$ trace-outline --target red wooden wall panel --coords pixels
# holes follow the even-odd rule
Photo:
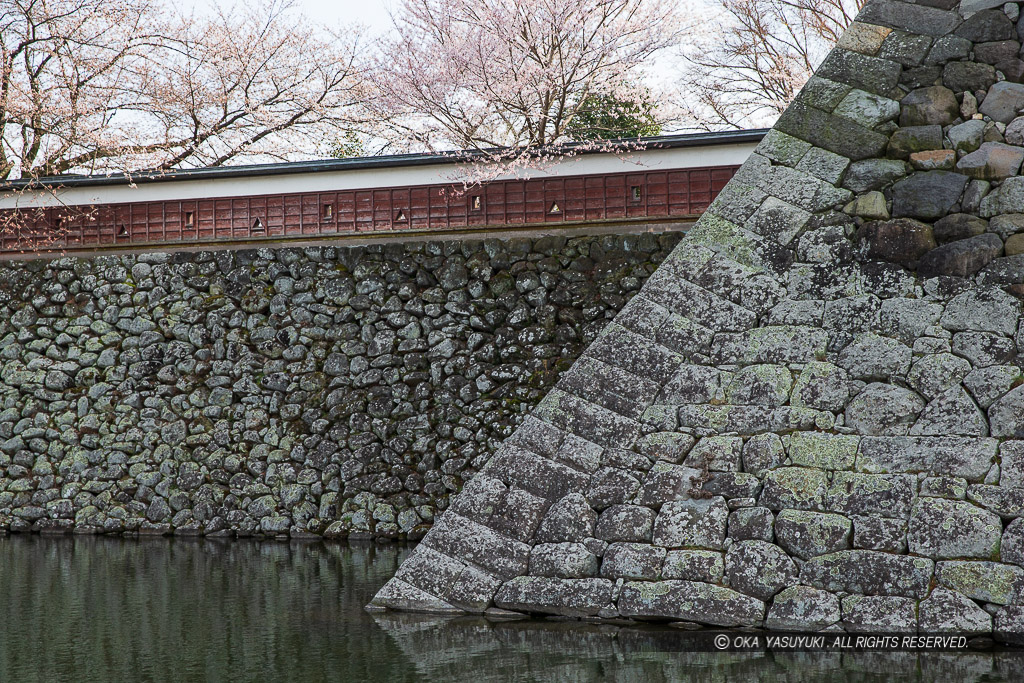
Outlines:
[[[109,246],[250,240],[356,233],[385,233],[395,231],[442,231],[509,226],[694,217],[703,212],[737,170],[736,166],[522,180],[497,181],[466,190],[458,186],[422,186],[349,190],[334,192],[259,195],[206,199],[55,208],[17,212],[0,210],[0,251],[9,253],[38,249],[73,249]]]

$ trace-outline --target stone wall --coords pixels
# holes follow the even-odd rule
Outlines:
[[[417,242],[349,248],[329,247],[135,255],[4,263],[0,270],[0,527],[14,531],[136,532],[193,535],[293,535],[417,537],[537,401],[639,287],[680,238],[678,233]]]
[[[990,634],[1002,641],[1024,645],[1024,330],[1020,297],[1024,295],[1024,85],[1019,4],[983,0],[871,1],[766,138],[675,251],[457,498],[373,603],[382,608],[446,611],[510,610],[579,617],[653,619],[789,630]]]

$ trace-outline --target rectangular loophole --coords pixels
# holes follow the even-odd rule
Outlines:
[[[186,211],[184,215],[184,226],[189,228],[194,227],[194,222],[195,216],[193,211]]]
[[[482,195],[473,195],[471,201],[471,211],[478,211],[482,210]]]
[[[322,205],[322,220],[329,220],[333,219],[333,204],[328,203]]]
[[[631,200],[634,202],[638,202],[642,200],[641,187],[639,186],[631,186],[630,191]]]

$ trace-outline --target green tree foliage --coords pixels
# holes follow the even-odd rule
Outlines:
[[[662,129],[655,116],[655,105],[646,94],[633,100],[621,99],[608,95],[589,95],[584,101],[582,106],[567,128],[567,134],[573,141],[585,141],[652,136],[660,135]]]
[[[330,153],[332,157],[341,159],[359,157],[366,154],[362,139],[354,131],[347,131],[333,143],[330,149]]]

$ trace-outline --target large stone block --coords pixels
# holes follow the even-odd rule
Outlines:
[[[550,504],[546,499],[534,495],[522,489],[510,488],[501,497],[495,506],[492,515],[484,523],[496,532],[522,542],[529,542],[533,537],[535,532]]]
[[[839,621],[841,616],[839,597],[826,591],[806,586],[792,586],[782,591],[776,596],[767,616],[766,625],[769,630],[794,631],[816,631],[827,627]]]
[[[793,137],[779,130],[773,129],[759,143],[755,150],[759,155],[769,158],[778,163],[794,168],[804,155],[812,148],[811,144]]]
[[[696,404],[709,402],[719,394],[722,372],[715,368],[701,365],[684,364],[678,367],[673,375],[662,389],[659,398],[660,402],[681,404],[690,403]]]
[[[905,376],[910,368],[912,353],[912,349],[896,340],[875,334],[867,333],[858,336],[840,352],[836,363],[845,369],[852,378],[868,381],[873,380],[885,380],[894,376]]]
[[[959,435],[983,437],[988,435],[989,429],[985,415],[961,386],[954,386],[929,402],[909,432],[913,435]]]
[[[426,546],[448,556],[466,560],[502,578],[506,579],[526,573],[531,549],[529,545],[504,536],[485,526],[450,512],[441,517],[422,541]]]
[[[694,547],[721,550],[725,539],[729,511],[723,497],[668,502],[663,505],[654,524],[653,544],[669,548]]]
[[[914,599],[903,597],[851,595],[842,599],[842,625],[847,632],[856,633],[905,633],[912,634],[917,632],[917,604]]]
[[[901,100],[900,126],[948,125],[959,116],[959,106],[953,91],[946,87],[940,86],[928,86],[913,90]]]
[[[841,100],[832,113],[838,116],[850,119],[868,128],[873,128],[885,122],[894,120],[900,116],[900,103],[887,97],[884,97],[857,89],[854,89]]]
[[[605,578],[635,580],[655,580],[661,577],[662,566],[665,560],[666,552],[665,548],[639,543],[612,543],[605,551],[601,565],[601,576]]]
[[[415,587],[437,598],[444,599],[467,566],[464,562],[447,556],[421,544],[406,559],[395,574],[395,578],[402,582],[399,587],[404,584]]]
[[[660,270],[657,276],[650,277],[644,289],[645,297],[675,313],[717,331],[740,331],[750,328],[756,321],[756,314],[730,301],[688,281],[684,277],[693,277],[693,273],[682,273],[674,274],[667,270],[663,277]],[[632,338],[624,338],[626,346]],[[642,363],[644,359],[637,359]]]
[[[780,437],[776,434],[760,434],[748,438],[744,444],[742,455],[742,463],[744,471],[761,476],[767,471],[783,465],[786,457],[785,448]]]
[[[844,470],[853,468],[861,437],[854,435],[840,435],[821,432],[796,432],[790,436],[789,455],[793,465],[831,470]]]
[[[792,262],[792,253],[787,249],[773,240],[768,240],[731,222],[707,211],[687,235],[688,241],[705,246],[728,258],[745,265],[775,273],[783,272]]]
[[[796,584],[798,579],[798,570],[796,564],[780,547],[764,541],[736,541],[725,554],[725,575],[731,588],[766,601],[784,588]]]
[[[535,576],[566,578],[583,578],[597,576],[599,562],[598,558],[581,543],[547,543],[534,546],[530,555],[529,568],[529,574]]]
[[[956,13],[921,4],[910,4],[893,0],[882,0],[867,4],[858,16],[858,21],[899,29],[904,31],[937,37],[951,33],[962,21]]]
[[[920,258],[937,246],[932,227],[925,223],[909,218],[897,218],[892,220],[866,222],[857,232],[857,240],[866,245],[868,258],[882,260],[907,266],[915,265]]]
[[[492,605],[493,597],[501,585],[501,579],[474,567],[467,566],[461,573],[444,598],[458,608],[474,614],[481,614]]]
[[[812,468],[784,467],[767,472],[764,476],[764,483],[759,502],[763,506],[773,510],[793,509],[804,510],[821,510],[825,508],[828,483],[825,472]]]
[[[591,578],[579,579],[565,579],[542,577],[519,576],[501,585],[494,598],[494,604],[500,608],[519,611],[575,617],[596,616],[598,612],[611,605],[614,581],[606,579]]]
[[[805,408],[756,406],[684,405],[678,409],[678,426],[682,428],[707,429],[721,433],[729,432],[750,435],[766,432],[781,432],[816,428],[829,429],[834,425],[834,418],[831,414]]]
[[[780,117],[775,128],[846,158],[856,160],[882,156],[888,143],[888,138],[846,118],[835,116],[797,98]]]
[[[572,468],[517,447],[506,444],[489,462],[485,469],[486,474],[511,486],[516,486],[545,499],[553,501],[571,493],[584,490],[589,480],[589,476]]]
[[[947,500],[939,498],[919,498],[913,505],[908,528],[908,546],[911,553],[938,559],[972,558],[987,559],[998,557],[1002,524],[998,516],[967,502]]]
[[[1003,252],[1003,243],[996,235],[989,233],[942,245],[922,256],[917,269],[919,274],[924,277],[951,276],[966,278],[975,275]]]
[[[576,435],[571,434],[566,436],[552,458],[555,461],[588,474],[595,472],[602,463],[602,455],[608,452],[617,452],[616,449],[602,449],[602,447]]]
[[[699,440],[693,447],[684,461],[683,465],[699,470],[706,469],[717,472],[735,472],[739,470],[741,450],[743,443],[741,437],[723,436],[707,436]]]
[[[601,333],[587,352],[588,355],[650,381],[654,385],[663,384],[684,360],[681,355],[645,337],[620,326],[612,322]],[[657,391],[649,390],[646,395],[652,398]],[[685,292],[682,297],[694,296],[692,292]],[[649,291],[645,290],[645,295],[654,300]],[[662,280],[675,280],[668,277]],[[647,387],[641,384],[637,387]]]
[[[589,505],[585,497],[579,493],[572,493],[552,504],[541,521],[535,537],[538,543],[580,542],[593,536],[597,515]]]
[[[974,439],[959,437],[865,437],[861,442],[856,467],[859,471],[874,473],[927,473],[937,476],[945,475],[964,478],[973,481],[981,481],[989,471],[997,452],[998,442],[995,438]]]
[[[464,611],[428,593],[397,578],[392,578],[376,594],[371,603],[375,607],[381,607],[403,611],[445,614],[457,614]]]
[[[853,548],[875,550],[894,553],[905,553],[907,549],[907,521],[903,519],[869,516],[853,516],[854,525]]]
[[[791,372],[784,366],[766,364],[748,366],[740,370],[734,375],[725,392],[727,403],[739,405],[751,405],[782,406],[788,401],[793,379]]]
[[[729,500],[755,500],[761,491],[761,481],[752,474],[744,472],[716,472],[712,471],[707,481],[701,486],[701,490],[706,493],[717,496],[722,496]]]
[[[757,363],[772,364],[803,363],[823,359],[827,343],[827,335],[823,330],[809,327],[785,326],[768,326],[756,328],[739,334],[716,334],[713,346],[713,354],[716,360],[721,363],[753,364]]]
[[[902,161],[890,159],[866,159],[852,163],[844,177],[843,186],[855,193],[860,194],[883,188],[907,174],[906,165]],[[935,126],[929,133],[938,133],[934,137],[935,144],[928,147],[929,149],[941,147],[941,127]]]
[[[957,169],[970,177],[984,180],[997,181],[1016,175],[1020,170],[1021,164],[1024,159],[1024,148],[995,142],[984,142],[979,149],[964,156],[957,163]]]
[[[610,542],[650,542],[655,518],[655,512],[649,508],[637,505],[613,505],[602,512],[598,518],[595,533],[596,538]]]
[[[778,515],[775,524],[775,534],[778,544],[789,553],[805,560],[818,556],[848,549],[850,545],[852,523],[849,519],[840,515],[797,510],[782,510]]]
[[[951,62],[945,65],[942,75],[943,85],[955,92],[972,91],[976,89],[986,89],[997,81],[995,68],[988,64],[973,62]]]
[[[941,305],[921,299],[913,299],[901,297],[882,301],[880,307],[880,320],[881,328],[885,334],[899,339],[907,343],[911,343],[919,337],[923,336],[928,327],[937,323],[944,309]]]
[[[771,542],[774,538],[774,516],[768,508],[762,507],[746,507],[731,512],[728,519],[728,537],[734,541],[747,540],[761,540]]]
[[[746,224],[753,232],[784,245],[788,245],[803,232],[812,215],[806,210],[772,196],[769,196],[751,217]]]
[[[921,598],[928,594],[934,566],[933,560],[920,557],[911,557],[866,550],[849,550],[816,557],[809,560],[802,566],[800,577],[801,583],[831,591],[842,591],[859,594]]]
[[[698,550],[674,550],[668,552],[663,565],[662,576],[666,579],[674,579],[710,583],[721,583],[724,575],[724,558],[721,552]]]
[[[584,356],[578,359],[571,369],[562,375],[559,386],[568,392],[604,408],[632,419],[638,419],[654,401],[662,385],[654,381],[594,358]],[[579,463],[568,463],[591,473],[596,467],[579,466]]]
[[[880,95],[887,96],[893,92],[897,84],[901,69],[897,63],[837,48],[833,50],[816,71],[819,77],[847,84],[859,89]]]
[[[643,505],[656,506],[670,501],[685,500],[693,496],[698,489],[701,478],[701,471],[690,467],[665,463],[656,463],[649,471],[638,497],[637,502]]]
[[[1007,524],[1004,530],[1001,541],[1001,561],[1011,563],[1024,567],[1024,519],[1018,518]]]
[[[1013,519],[1024,516],[1024,489],[980,484],[970,484],[966,492],[967,499],[1005,519]]]
[[[991,332],[1011,336],[1015,333],[1021,312],[1020,300],[998,288],[987,287],[968,290],[956,296],[947,304],[939,323],[947,329],[955,331],[967,330],[972,331]]]
[[[845,370],[830,363],[815,361],[806,364],[794,383],[791,393],[790,404],[797,407],[806,407],[824,411],[839,412],[845,407],[849,394],[848,376]]]
[[[1003,214],[1017,214],[1024,213],[1024,177],[1017,176],[1006,180],[1003,184],[994,190],[982,199],[979,210],[982,218],[989,218]],[[1016,85],[1024,98],[1024,85],[1014,84],[1006,85]]]
[[[542,421],[532,416],[528,416],[517,430],[507,439],[506,443],[519,446],[524,449],[543,456],[553,456],[557,451],[566,435],[564,431],[552,425]]]
[[[912,388],[925,398],[929,400],[936,398],[952,387],[960,383],[972,370],[970,363],[964,359],[949,353],[927,355],[916,360],[907,376],[907,382]]]
[[[952,145],[954,150],[958,152],[969,153],[979,149],[983,141],[983,136],[986,126],[984,120],[972,120],[952,126],[947,133],[947,137]]]
[[[717,626],[756,626],[762,624],[765,613],[765,605],[762,601],[730,589],[705,583],[688,581],[669,580],[658,582],[626,582],[617,603],[620,614],[626,617],[675,619]]]
[[[835,472],[828,490],[826,506],[827,510],[848,515],[875,515],[885,517],[905,518],[909,512],[916,493],[916,479],[909,475],[864,474],[853,472]]]
[[[926,153],[933,150],[941,150],[943,146],[942,125],[934,125],[904,126],[895,131],[889,139],[886,148],[886,154],[896,160],[906,160],[914,153]],[[901,163],[904,172],[898,174],[894,173],[896,166],[878,167],[892,169],[882,177],[875,180],[873,184],[881,183],[877,189],[887,186],[891,182],[907,174],[907,165]]]
[[[1024,438],[1024,386],[1018,386],[994,402],[988,409],[988,415],[991,434],[996,437]]]
[[[585,494],[586,499],[590,507],[598,510],[602,510],[612,505],[621,504],[631,500],[640,487],[640,482],[630,471],[620,468],[606,467],[598,470],[589,480]]]
[[[920,219],[936,219],[945,216],[959,199],[967,183],[967,177],[956,173],[945,171],[930,171],[916,173],[895,183],[893,187],[893,215],[897,217],[904,216]]]
[[[811,213],[826,210],[848,202],[852,196],[849,191],[835,186],[808,174],[784,166],[772,165],[768,159],[753,153],[737,173],[736,177],[740,182],[747,183],[788,204]],[[826,145],[818,145],[843,156],[842,152],[831,149]],[[830,117],[838,123],[846,120],[836,117]],[[775,239],[769,238],[770,243],[779,244]],[[875,135],[869,131],[864,131],[870,135]]]
[[[925,405],[921,397],[907,389],[889,384],[873,383],[863,389],[848,405],[845,412],[846,424],[855,429],[858,433],[869,436],[882,435],[906,435]]]
[[[997,121],[1004,123],[1010,123],[1024,107],[1024,85],[1007,81],[1002,81],[992,86],[981,105],[979,111]]]
[[[970,599],[958,593],[941,588],[936,588],[927,599],[922,601],[919,606],[919,627],[922,633],[969,635],[989,634],[992,630],[992,617]]]
[[[1024,600],[1024,569],[1016,566],[996,562],[956,561],[949,561],[936,563],[936,578],[941,585],[975,600],[1004,605],[1011,604],[1020,605]]]
[[[1024,441],[1009,440],[1001,442],[999,450],[1000,460],[1000,474],[999,485],[1008,488],[1024,488]]]
[[[994,9],[984,9],[971,14],[955,31],[956,35],[976,43],[1006,40],[1016,37],[1016,32],[1014,24],[1004,12]]]
[[[553,389],[538,405],[533,415],[567,432],[574,433],[602,446],[617,448],[630,448],[640,435],[640,425],[635,421],[557,389]]]

